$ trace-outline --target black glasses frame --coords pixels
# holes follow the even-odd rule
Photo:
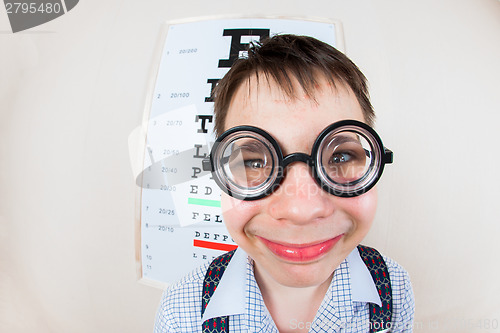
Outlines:
[[[284,171],[290,164],[297,162],[302,162],[311,167],[313,177],[319,186],[325,191],[333,195],[340,197],[355,197],[367,192],[376,184],[382,175],[385,164],[389,164],[393,162],[393,152],[384,147],[380,138],[373,128],[364,123],[354,120],[343,120],[332,124],[328,126],[319,134],[314,143],[310,155],[304,153],[296,152],[284,156],[280,147],[275,139],[267,132],[257,127],[244,125],[231,128],[218,137],[212,147],[211,152],[202,162],[202,167],[204,171],[211,171],[214,179],[218,186],[226,193],[231,196],[241,200],[257,200],[265,197],[273,193],[279,186],[286,175]],[[373,178],[367,185],[354,191],[348,191],[344,189],[337,189],[330,186],[321,176],[321,166],[316,162],[322,140],[334,131],[345,127],[346,128],[360,128],[369,133],[376,145],[372,148],[377,150],[380,157],[377,174]],[[235,192],[230,189],[224,179],[221,179],[215,169],[217,163],[213,160],[217,153],[219,146],[223,143],[225,138],[234,133],[243,131],[253,132],[258,134],[263,137],[269,142],[276,153],[277,161],[273,161],[273,170],[277,168],[277,174],[272,184],[264,191],[252,196]],[[361,179],[351,183],[342,184],[342,186],[354,185],[362,180]],[[363,135],[368,142],[373,142],[360,131],[359,134]],[[370,157],[371,152],[365,150],[365,154]],[[376,167],[371,164],[371,168]]]

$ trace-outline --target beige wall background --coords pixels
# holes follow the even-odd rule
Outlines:
[[[283,1],[256,0],[247,2],[186,0],[180,1],[86,0],[58,19],[25,32],[12,34],[5,11],[0,9],[0,332],[151,332],[161,290],[137,283],[134,247],[135,186],[128,154],[128,134],[141,123],[149,72],[163,21],[190,17],[234,14],[277,15],[334,18],[343,21],[347,54],[360,66],[370,80],[373,102],[378,114],[377,128],[387,146],[395,151],[395,164],[387,168],[379,188],[380,204],[375,224],[366,242],[375,246],[404,265],[412,276],[417,306],[415,332],[500,332],[499,236],[500,230],[498,126],[500,107],[500,2],[496,0],[335,0]]]

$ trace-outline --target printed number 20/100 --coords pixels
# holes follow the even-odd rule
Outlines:
[[[35,14],[36,13],[45,13],[50,14],[54,13],[59,14],[62,10],[60,3],[45,3],[37,4],[39,3],[13,2],[14,3],[6,2],[5,5],[8,14],[27,13]]]
[[[188,93],[190,92],[183,92],[181,93],[171,93],[170,98],[188,98],[190,94]]]

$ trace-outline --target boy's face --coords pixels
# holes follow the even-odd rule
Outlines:
[[[269,196],[255,201],[241,201],[222,193],[222,208],[227,229],[236,243],[254,259],[257,279],[264,277],[286,286],[301,287],[316,286],[327,282],[336,268],[361,241],[368,232],[375,215],[377,197],[375,188],[358,197],[346,198],[336,197],[322,190],[312,177],[310,168],[304,163],[297,162],[288,166],[285,177],[278,190]],[[296,152],[310,154],[313,143],[320,132],[331,123],[346,119],[364,121],[363,113],[352,91],[340,84],[333,88],[326,80],[319,81],[314,98],[307,97],[300,87],[296,87],[297,99],[289,99],[273,81],[268,82],[261,77],[260,82],[253,76],[248,84],[243,84],[236,92],[229,107],[224,130],[240,125],[250,125],[262,128],[274,137],[282,148],[284,155]]]

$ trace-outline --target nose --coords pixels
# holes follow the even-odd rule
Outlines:
[[[272,218],[279,220],[285,220],[297,224],[305,224],[331,215],[334,211],[333,196],[323,190],[312,177],[310,168],[307,164],[298,162],[289,165],[285,171],[285,176],[278,189],[268,197],[268,211]]]

